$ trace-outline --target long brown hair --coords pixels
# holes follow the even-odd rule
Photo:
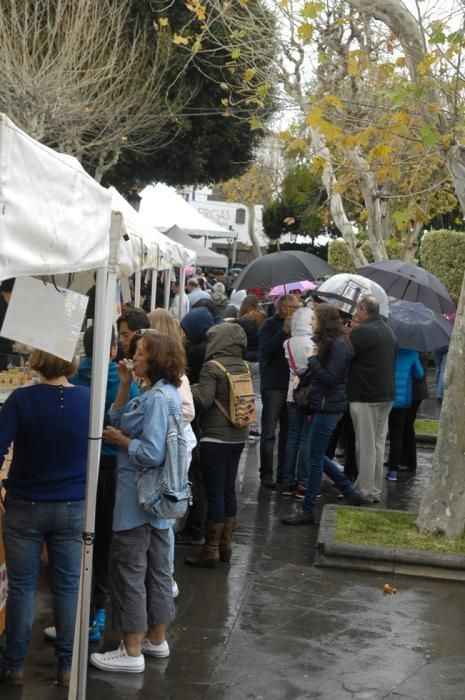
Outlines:
[[[186,366],[186,358],[184,350],[179,339],[153,332],[147,332],[137,337],[137,343],[142,343],[144,349],[148,355],[148,361],[149,367],[147,372],[147,376],[152,386],[159,380],[164,379],[178,388],[181,384],[182,376],[185,372]]]
[[[339,312],[336,307],[325,303],[315,305],[314,314],[318,324],[315,338],[318,350],[318,356],[321,360],[326,356],[335,340],[343,335],[343,331],[339,314]]]

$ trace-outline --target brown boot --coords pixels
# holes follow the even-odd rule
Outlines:
[[[222,521],[221,523],[207,522],[205,544],[200,552],[195,556],[187,558],[184,560],[186,564],[193,566],[204,568],[217,568],[220,560],[219,553],[219,546],[223,532],[224,524]]]
[[[232,551],[231,546],[232,539],[236,524],[236,519],[233,515],[233,517],[225,517],[223,535],[219,547],[220,561],[225,563],[229,563],[231,558]]]

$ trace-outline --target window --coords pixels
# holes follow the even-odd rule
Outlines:
[[[235,221],[236,224],[245,224],[246,222],[246,210],[242,208],[240,208],[236,210]]]

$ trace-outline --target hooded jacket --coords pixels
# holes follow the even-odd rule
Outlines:
[[[181,326],[188,340],[186,349],[187,361],[187,375],[191,384],[198,382],[201,369],[203,365],[207,343],[206,336],[208,331],[215,323],[214,317],[206,307],[199,307],[187,313],[181,321]]]
[[[297,374],[307,369],[308,358],[310,349],[314,346],[314,342],[312,338],[313,334],[311,323],[313,316],[313,310],[309,307],[298,309],[292,316],[291,325],[291,337],[284,342],[284,352],[289,364],[290,374],[289,385],[287,399],[288,402],[294,402],[293,390]]]
[[[235,427],[223,414],[213,401],[216,397],[228,411],[230,396],[229,382],[225,373],[218,367],[209,361],[214,359],[218,361],[232,374],[243,373],[247,364],[243,359],[246,349],[247,341],[245,333],[239,325],[232,323],[226,323],[211,328],[207,334],[208,343],[206,348],[205,361],[200,374],[199,383],[191,388],[196,403],[201,409],[200,421],[201,429],[201,440],[210,439],[220,442],[241,443],[247,439],[249,430],[248,426],[241,428]]]
[[[116,397],[120,384],[120,379],[118,374],[116,362],[111,361],[108,366],[108,373],[105,402],[105,407],[104,426],[110,424],[110,420],[108,414],[110,408]],[[92,358],[85,356],[80,362],[76,375],[69,378],[70,383],[75,385],[91,387],[92,363]],[[112,457],[116,457],[118,452],[118,448],[102,441],[101,456]],[[130,393],[129,400],[138,395],[138,389],[136,383],[131,381]]]

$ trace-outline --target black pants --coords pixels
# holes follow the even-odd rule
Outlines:
[[[287,414],[287,391],[281,390],[270,389],[261,391],[262,402],[263,406],[261,424],[260,451],[260,478],[265,479],[273,479],[273,462],[275,438],[276,429],[279,423],[277,480],[282,482],[285,466],[285,459],[288,427]]]
[[[418,410],[422,400],[414,400],[410,408],[406,409],[406,413],[401,453],[400,460],[400,464],[412,470],[417,469],[417,460],[416,437],[414,426]]]
[[[109,600],[109,559],[112,536],[113,514],[115,501],[116,481],[116,457],[101,456],[97,489],[95,524],[95,538],[93,552],[93,590],[91,602],[91,612],[105,607]]]
[[[404,430],[407,412],[407,408],[392,408],[389,417],[388,427],[389,431],[389,448],[388,469],[391,471],[397,471],[399,466],[403,440]]]
[[[225,517],[232,517],[236,515],[237,507],[235,485],[239,463],[244,443],[226,443],[200,442],[200,448],[201,460],[208,506],[207,520],[213,522],[223,522]]]
[[[204,537],[207,512],[207,502],[206,497],[200,457],[200,449],[197,445],[193,451],[191,464],[189,470],[189,481],[191,482],[192,496],[192,504],[189,508],[188,515],[183,530],[196,539]]]

